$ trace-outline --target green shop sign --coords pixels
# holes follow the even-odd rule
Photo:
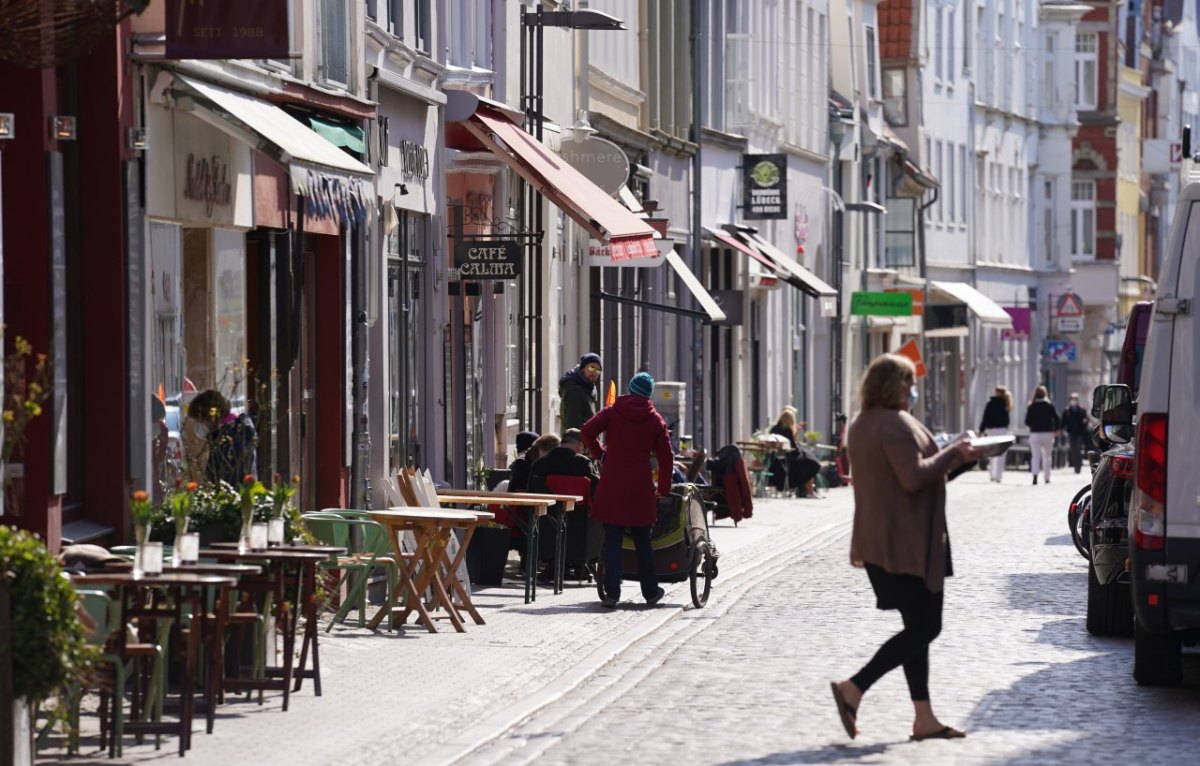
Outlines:
[[[851,297],[851,315],[896,316],[911,316],[913,312],[913,295],[908,292],[854,292]]]

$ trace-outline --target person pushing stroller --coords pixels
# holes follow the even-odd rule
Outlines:
[[[581,429],[585,445],[594,458],[603,462],[591,512],[593,518],[604,524],[603,565],[604,607],[615,607],[619,600],[622,575],[622,536],[627,527],[635,545],[642,593],[648,605],[657,604],[665,594],[659,585],[651,540],[651,530],[657,518],[657,498],[671,494],[673,453],[666,424],[650,400],[656,382],[648,373],[639,372],[629,381],[627,394],[589,419]],[[656,494],[649,457],[652,450],[659,466]],[[599,443],[598,436],[606,432],[607,448]]]

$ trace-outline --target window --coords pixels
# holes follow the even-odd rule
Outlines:
[[[955,158],[954,145],[946,145],[946,166],[945,179],[943,183],[943,191],[946,197],[948,205],[947,218],[947,223],[952,223],[956,221],[958,216],[957,205],[957,177],[955,171]]]
[[[947,36],[946,57],[947,61],[946,70],[946,79],[951,85],[955,79],[954,60],[955,62],[955,17],[954,8],[949,8],[948,13]]]
[[[888,214],[885,218],[885,239],[884,258],[886,267],[916,266],[915,251],[915,201],[910,198],[891,197],[887,201]]]
[[[397,209],[398,223],[387,239],[388,309],[389,413],[389,464],[393,474],[405,466],[425,466],[422,453],[423,432],[421,391],[425,370],[425,312],[423,308],[423,279],[425,267],[422,260],[427,218]]]
[[[483,69],[491,69],[490,40],[490,4],[477,2],[477,0],[454,0],[446,4],[448,47],[448,60],[450,64],[462,67],[477,67]]]
[[[430,0],[389,0],[389,16],[391,33],[422,52],[431,53]]]
[[[891,127],[903,127],[908,125],[906,94],[906,73],[904,69],[888,69],[883,71],[883,111],[885,119]]]
[[[726,114],[727,127],[732,128],[746,126],[750,120],[751,43],[746,16],[746,10],[744,6],[740,9],[736,3],[730,2],[727,7],[726,24],[725,82]]]
[[[959,222],[965,225],[967,222],[967,158],[965,145],[959,145],[959,183],[958,187],[959,197]]]
[[[934,143],[932,159],[933,159],[933,172],[939,183],[944,188],[946,184],[946,179],[943,173],[943,143],[939,140]],[[944,216],[944,194],[939,194],[934,207],[939,225],[943,220]]]
[[[867,91],[870,98],[875,99],[879,97],[877,81],[877,66],[876,33],[874,28],[870,27],[866,27],[865,31],[866,33],[867,81]]]
[[[335,0],[325,0],[322,4],[322,23],[320,28],[322,36],[322,53],[321,76],[324,81],[344,86],[349,85],[349,55],[348,7],[346,3]]]
[[[1081,33],[1076,36],[1075,76],[1076,106],[1081,109],[1096,109],[1098,105],[1097,95],[1098,35],[1094,33]]]
[[[386,116],[381,115],[377,116],[378,136],[378,164],[381,166],[387,166],[389,161],[388,152],[390,124],[390,118]]]
[[[944,54],[943,23],[944,24],[943,8],[938,6],[935,16],[935,47],[934,51],[935,69],[935,84],[939,84],[944,78],[943,58]]]
[[[366,17],[373,20],[378,20],[378,0],[365,0],[366,8]]]
[[[1095,183],[1091,181],[1073,181],[1071,188],[1071,251],[1073,256],[1079,258],[1090,258],[1095,256]]]

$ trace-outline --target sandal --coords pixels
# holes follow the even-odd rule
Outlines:
[[[942,728],[932,733],[921,735],[914,734],[910,736],[910,740],[915,741],[922,741],[930,739],[951,739],[966,738],[965,732],[960,731],[948,726],[943,726]]]
[[[839,716],[847,734],[852,740],[857,736],[856,720],[856,708],[851,706],[845,699],[836,682],[831,682],[831,690],[837,706]]]

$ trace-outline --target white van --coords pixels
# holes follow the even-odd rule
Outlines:
[[[1200,181],[1185,185],[1178,203],[1159,281],[1143,358],[1137,409],[1135,484],[1129,515],[1129,536],[1131,591],[1136,615],[1134,676],[1139,684],[1166,685],[1180,682],[1182,644],[1193,645],[1200,636],[1200,469],[1200,315]],[[1101,419],[1106,429],[1127,430],[1133,408],[1120,406],[1131,397],[1126,386],[1109,386]]]

